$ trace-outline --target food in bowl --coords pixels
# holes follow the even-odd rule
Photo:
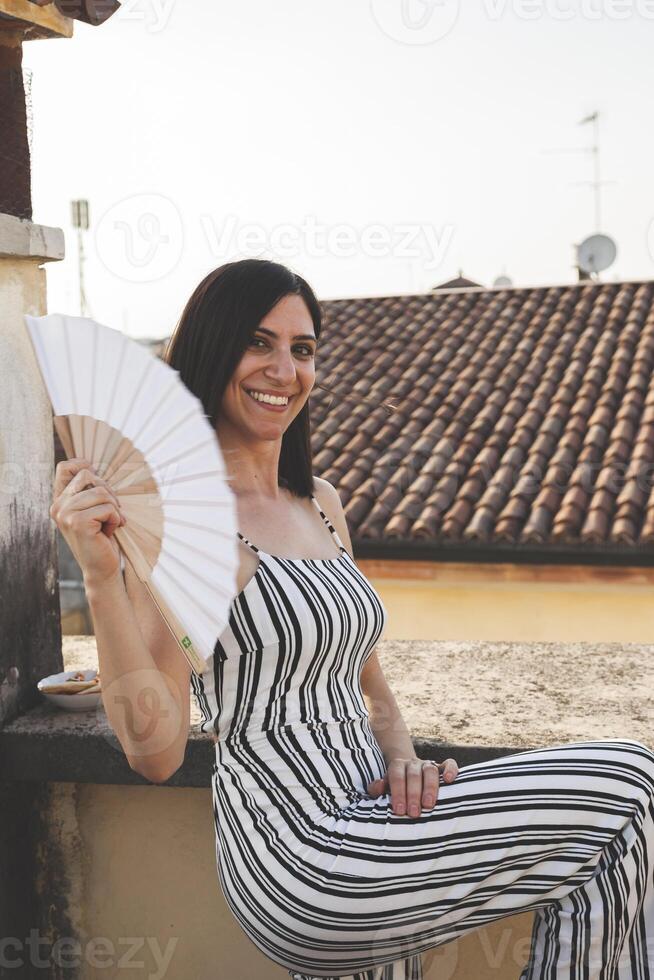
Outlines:
[[[43,694],[45,698],[58,707],[75,711],[85,711],[100,706],[102,700],[100,675],[97,669],[71,670],[51,675],[40,680],[37,685],[37,689]]]
[[[43,692],[48,692],[52,694],[61,694],[84,693],[90,691],[100,692],[100,678],[99,674],[89,680],[85,679],[84,672],[78,671],[61,683],[49,683],[41,682],[38,689]]]

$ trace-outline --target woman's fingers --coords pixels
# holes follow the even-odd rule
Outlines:
[[[390,760],[385,776],[368,783],[368,793],[372,796],[378,796],[386,792],[390,793],[390,801],[393,812],[397,815],[419,816],[422,808],[432,808],[438,800],[440,779],[449,784],[457,777],[459,769],[455,759],[447,759],[439,764],[432,760],[410,759],[397,759]]]
[[[457,777],[459,770],[457,763],[454,759],[448,758],[440,765],[444,781],[448,783],[452,782]]]
[[[96,503],[112,501],[118,510],[120,510],[120,500],[108,483],[97,476],[94,469],[87,461],[75,459],[58,464],[56,472],[54,501],[50,510],[51,517],[55,517],[58,512],[63,508],[75,510]]]
[[[83,490],[79,490],[70,497],[65,499],[65,505],[68,512],[74,512],[86,509],[90,506],[95,506],[105,503],[111,503],[115,506],[117,510],[120,510],[120,503],[116,494],[107,487],[103,485],[95,485]]]
[[[113,493],[107,482],[99,478],[92,467],[83,467],[76,473],[62,492],[62,498],[67,499],[71,497],[76,497],[83,491],[97,487],[103,487]]]
[[[69,460],[64,460],[57,464],[55,471],[55,476],[53,492],[53,498],[56,500],[79,472],[86,468],[91,468],[91,464],[87,460],[79,458],[72,458]]]
[[[401,815],[406,812],[407,799],[406,784],[406,766],[407,760],[403,759],[392,759],[389,763],[387,771],[392,808],[396,814]]]
[[[441,773],[440,768],[436,763],[429,764],[429,760],[423,760],[422,769],[423,786],[422,803],[423,807],[428,808],[433,807],[438,798],[439,781]]]
[[[124,519],[112,502],[108,502],[94,507],[88,507],[68,514],[66,520],[66,526],[78,534],[90,533],[92,536],[102,530],[110,538],[115,529],[122,525]]]
[[[410,816],[419,816],[422,808],[432,808],[438,800],[440,779],[449,784],[455,780],[459,771],[457,763],[454,759],[448,759],[439,764],[430,760],[412,759],[403,761],[406,792],[403,792],[403,784],[399,778],[391,779],[391,802],[394,812],[400,815],[406,813]],[[397,787],[394,794],[393,786]]]
[[[421,800],[423,789],[422,759],[410,759],[406,765],[406,799],[407,811],[410,816],[419,816],[421,809]]]

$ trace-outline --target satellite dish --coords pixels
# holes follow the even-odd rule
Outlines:
[[[512,279],[508,276],[504,275],[500,275],[493,281],[493,286],[498,287],[508,287],[513,285]]]
[[[585,239],[577,248],[577,259],[579,268],[588,273],[599,273],[612,265],[617,255],[617,248],[613,239],[603,234],[594,234]]]

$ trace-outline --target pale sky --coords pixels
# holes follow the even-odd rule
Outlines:
[[[76,24],[74,38],[26,42],[23,66],[32,72],[34,221],[65,230],[67,258],[48,265],[49,312],[79,313],[77,236],[70,223],[70,200],[87,198],[92,225],[85,237],[85,277],[91,317],[136,337],[169,336],[190,293],[207,272],[224,262],[252,255],[281,260],[306,277],[321,299],[425,291],[459,272],[487,286],[504,272],[518,285],[574,283],[575,243],[599,230],[615,238],[619,255],[604,280],[654,277],[653,0],[465,0],[298,0],[125,0],[120,11],[102,27]],[[596,227],[592,188],[579,182],[592,180],[593,126],[578,121],[598,109],[603,187],[601,228]]]

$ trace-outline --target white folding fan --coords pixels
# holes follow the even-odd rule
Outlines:
[[[116,494],[127,523],[113,532],[118,545],[151,595],[192,669],[201,674],[229,617],[229,605],[236,593],[236,574],[238,562],[236,506],[219,443],[200,402],[182,383],[178,372],[120,332],[84,317],[54,314],[40,317],[24,316],[54,415],[54,425],[68,458],[86,458]]]

